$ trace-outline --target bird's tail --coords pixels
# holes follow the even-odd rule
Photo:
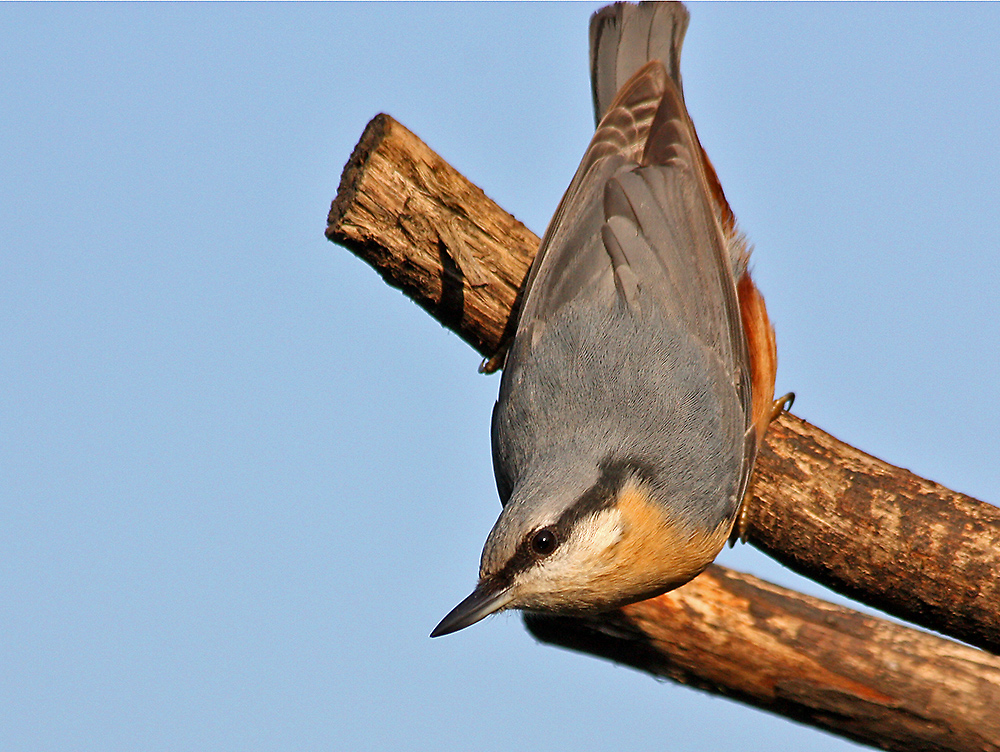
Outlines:
[[[650,60],[660,60],[681,93],[680,58],[682,45],[689,19],[689,13],[680,2],[650,2],[637,4],[618,2],[598,10],[590,19],[590,59],[592,90],[595,113],[595,124],[599,124],[618,91],[632,76]]]
[[[659,60],[683,97],[680,69],[681,50],[690,15],[680,2],[618,2],[600,9],[590,19],[590,58],[592,91],[596,122],[600,121],[621,87],[650,60]],[[736,225],[736,219],[729,205],[715,171],[699,142],[709,189],[716,207],[716,213],[729,248],[736,280],[745,272],[751,250]]]

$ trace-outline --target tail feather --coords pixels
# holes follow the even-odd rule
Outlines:
[[[660,60],[681,92],[680,54],[690,15],[680,2],[650,2],[637,5],[625,2],[618,2],[601,9],[592,16],[590,24],[590,56],[592,91],[595,113],[595,126],[600,122],[620,88],[649,60]]]

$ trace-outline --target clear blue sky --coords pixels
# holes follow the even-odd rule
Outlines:
[[[498,617],[433,642],[427,633],[473,584],[481,545],[499,509],[490,466],[488,422],[498,379],[476,375],[477,355],[322,233],[343,165],[369,117],[389,111],[536,232],[541,234],[592,132],[586,56],[588,16],[598,5],[2,5],[0,9],[0,679],[0,748],[6,751],[175,750],[563,750],[847,749],[853,745],[777,718],[590,658],[533,643],[516,615]],[[725,5],[694,5],[683,65],[687,102],[744,230],[756,245],[755,270],[778,331],[781,390],[797,391],[796,412],[865,450],[981,499],[1000,500],[1000,305],[996,291],[1000,274],[1000,5]],[[745,546],[722,562],[810,592],[822,592]]]

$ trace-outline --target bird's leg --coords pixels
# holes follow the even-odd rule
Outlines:
[[[499,370],[503,367],[511,339],[508,339],[501,343],[497,350],[489,357],[482,360],[478,368],[478,373],[489,375]]]
[[[734,545],[737,540],[742,543],[746,543],[748,531],[748,508],[753,488],[753,480],[752,477],[741,503],[734,527],[729,539],[730,548]],[[773,401],[771,414],[768,423],[772,422],[783,412],[790,409],[794,402],[795,396],[794,392],[790,392]]]
[[[773,422],[784,411],[790,410],[794,403],[795,399],[795,392],[789,392],[773,401],[772,406],[772,410],[769,423]]]

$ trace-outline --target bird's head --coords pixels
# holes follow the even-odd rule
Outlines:
[[[490,533],[483,550],[479,582],[473,593],[452,610],[432,632],[434,637],[460,630],[493,613],[510,608],[552,613],[600,612],[658,595],[688,582],[712,561],[727,539],[733,521],[706,520],[704,524],[690,514],[681,514],[662,494],[653,471],[642,464],[625,462],[603,467],[595,480],[581,492],[537,494],[513,494]]]

